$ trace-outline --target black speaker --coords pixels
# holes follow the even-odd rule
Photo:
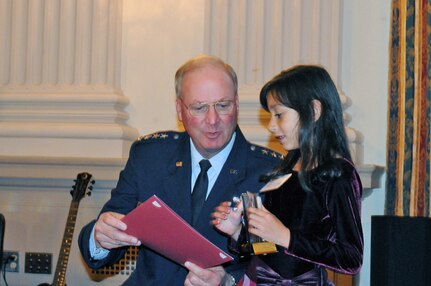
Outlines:
[[[3,215],[3,214],[0,213],[0,273],[3,269],[3,244],[5,228],[5,219]]]
[[[377,216],[372,216],[371,237],[371,286],[427,286],[431,285],[431,218],[417,217]]]

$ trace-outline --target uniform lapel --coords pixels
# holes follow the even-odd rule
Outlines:
[[[246,174],[245,169],[239,161],[228,160],[230,162],[226,162],[217,179],[207,200],[208,205],[214,205],[214,203],[219,204],[227,194],[230,200],[236,193],[239,183],[244,180]]]
[[[166,176],[163,183],[163,194],[164,192],[163,200],[182,217],[187,221],[191,221],[191,197],[190,193],[191,187],[191,166],[190,145],[189,136],[183,136],[180,140],[177,151],[176,151],[168,164]]]

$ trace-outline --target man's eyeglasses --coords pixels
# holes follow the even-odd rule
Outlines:
[[[234,101],[230,100],[222,100],[211,104],[207,103],[194,103],[187,106],[183,101],[181,98],[180,99],[183,104],[187,109],[189,112],[191,116],[204,116],[209,110],[210,106],[214,106],[215,109],[219,115],[227,115],[231,113],[234,107]]]

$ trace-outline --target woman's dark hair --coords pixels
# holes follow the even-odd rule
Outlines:
[[[305,189],[309,190],[311,186],[311,179],[308,171],[316,167],[326,165],[333,166],[333,170],[325,170],[326,175],[333,176],[339,176],[340,171],[335,164],[330,164],[337,157],[344,158],[351,161],[351,157],[347,142],[344,126],[342,106],[337,89],[328,72],[320,66],[308,65],[298,65],[280,73],[264,85],[260,93],[260,102],[263,108],[268,112],[267,97],[270,93],[274,100],[298,112],[299,116],[298,130],[299,150],[289,150],[282,164],[271,173],[266,175],[264,179],[269,180],[275,177],[291,172],[294,165],[301,157],[301,168],[299,174],[301,184]],[[320,116],[315,120],[314,101],[319,101],[321,106]]]

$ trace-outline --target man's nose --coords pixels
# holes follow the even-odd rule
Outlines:
[[[206,121],[211,124],[217,123],[220,118],[220,117],[216,109],[215,110],[215,105],[210,105],[206,114]]]

